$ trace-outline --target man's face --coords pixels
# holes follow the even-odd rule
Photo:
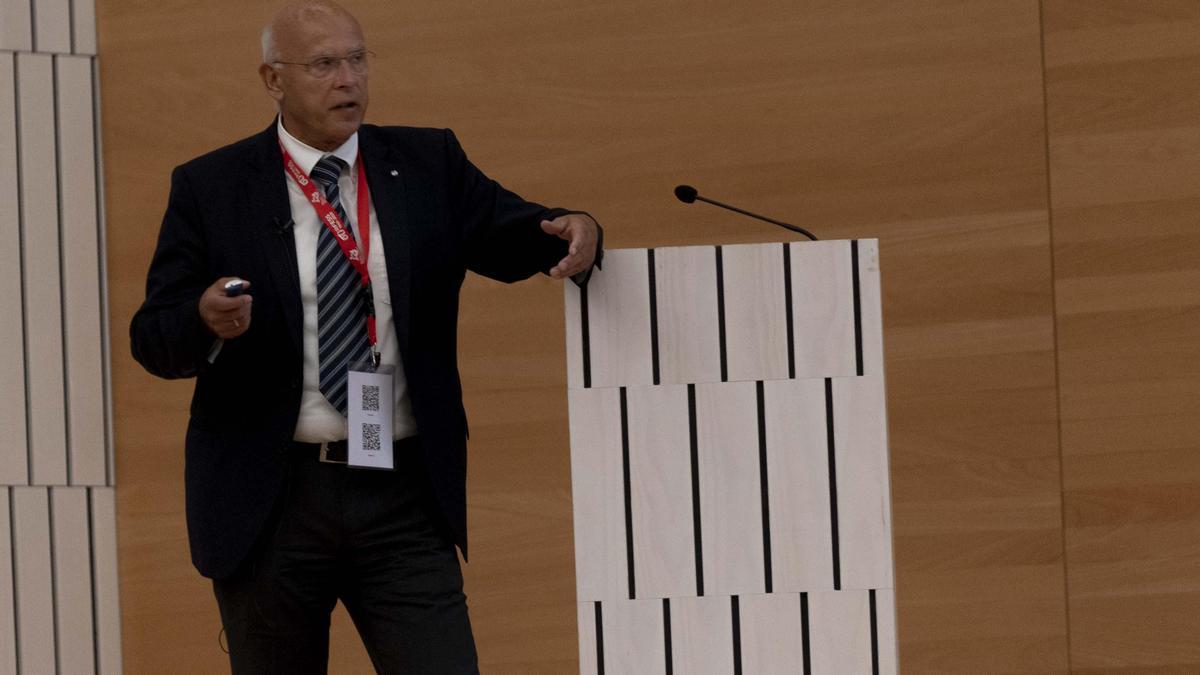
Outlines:
[[[309,64],[324,58],[337,60],[330,74],[321,76],[312,68],[288,64],[262,64],[260,71],[269,93],[279,104],[285,128],[298,139],[318,149],[331,150],[345,142],[362,124],[368,101],[367,71],[356,72],[349,62],[337,59],[365,52],[365,42],[356,21],[347,16],[329,13],[318,20],[303,20],[279,27],[276,33],[276,57],[279,61]]]

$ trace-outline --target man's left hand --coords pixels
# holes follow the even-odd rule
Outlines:
[[[541,228],[547,233],[558,237],[569,242],[568,253],[556,266],[549,271],[549,275],[556,279],[565,279],[590,269],[595,259],[598,236],[598,225],[593,219],[585,214],[568,214],[549,221],[545,220],[541,221]]]

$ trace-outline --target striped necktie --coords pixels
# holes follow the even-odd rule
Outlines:
[[[347,412],[347,370],[350,365],[369,360],[370,346],[366,326],[364,299],[361,289],[361,277],[348,260],[328,227],[321,223],[318,240],[316,265],[318,308],[319,389],[329,402],[344,416]],[[329,154],[317,163],[310,175],[323,189],[326,198],[353,237],[354,230],[341,203],[338,177],[347,164]]]

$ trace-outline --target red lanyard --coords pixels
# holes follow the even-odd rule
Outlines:
[[[323,192],[314,185],[312,180],[296,163],[281,143],[280,147],[286,172],[305,194],[320,220],[333,235],[344,255],[361,277],[366,296],[368,337],[373,351],[377,342],[376,323],[371,282],[367,262],[370,247],[369,212],[369,190],[361,155],[357,159],[357,219],[359,227],[359,241],[362,247],[361,255],[348,229],[333,207],[326,199]]]

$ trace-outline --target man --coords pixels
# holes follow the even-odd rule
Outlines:
[[[466,554],[465,469],[466,422],[455,360],[458,294],[466,269],[509,282],[543,271],[555,278],[586,277],[599,251],[599,227],[589,215],[529,203],[490,180],[468,161],[451,131],[364,125],[369,54],[357,20],[327,0],[309,0],[282,9],[264,31],[262,80],[280,115],[266,131],[176,167],[144,302],[130,325],[134,356],[150,373],[169,378],[197,376],[186,441],[187,514],[193,562],[213,582],[235,672],[325,672],[330,611],[339,598],[347,606],[378,672],[478,672],[455,544]],[[347,466],[347,412],[357,392],[347,391],[347,372],[370,358],[396,371],[392,398],[394,471],[373,471]],[[241,279],[245,292],[236,296],[225,284]]]

